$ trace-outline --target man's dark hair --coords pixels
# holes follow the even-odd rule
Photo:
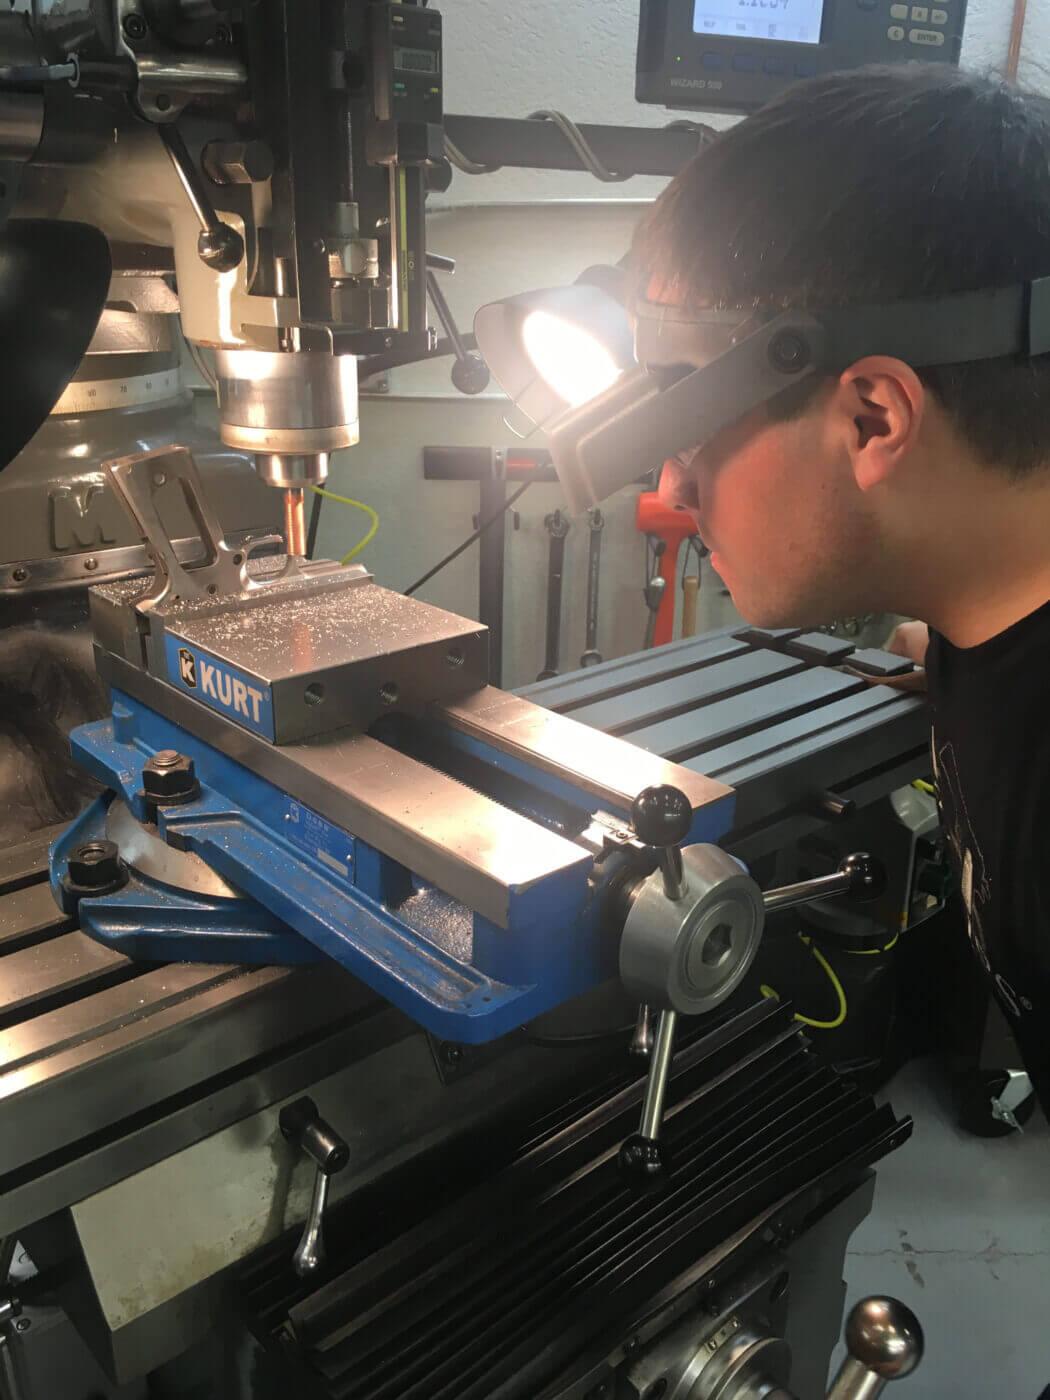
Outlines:
[[[662,295],[695,306],[784,309],[867,303],[1010,285],[1050,274],[1050,103],[995,81],[949,68],[903,65],[858,70],[800,84],[708,144],[670,185],[638,229],[632,256],[635,292],[643,295],[654,278]],[[981,459],[1017,477],[1050,462],[1050,355],[1029,361],[1015,357],[917,371]]]

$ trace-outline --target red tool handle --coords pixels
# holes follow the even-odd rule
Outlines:
[[[687,512],[670,508],[662,502],[657,492],[646,492],[639,495],[636,512],[636,529],[648,535],[656,536],[664,541],[665,548],[661,561],[661,574],[667,583],[657,616],[653,645],[660,645],[673,640],[675,608],[675,582],[677,575],[677,558],[682,542],[698,533],[695,523]]]

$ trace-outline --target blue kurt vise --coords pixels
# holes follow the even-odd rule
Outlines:
[[[675,841],[715,842],[732,824],[733,793],[727,787],[487,685],[487,638],[477,624],[382,589],[361,569],[276,556],[226,542],[202,495],[195,467],[186,449],[166,448],[110,463],[107,471],[155,561],[156,576],[96,587],[90,595],[98,669],[112,688],[112,715],[72,734],[72,755],[107,789],[52,848],[51,877],[55,897],[91,935],[135,957],[157,960],[289,963],[332,957],[434,1034],[470,1044],[490,1040],[617,975],[626,913],[625,881],[649,878],[657,856],[632,825],[632,805],[643,789],[672,786],[687,805]],[[200,528],[203,557],[190,567],[181,562],[157,515],[155,496],[172,481],[181,485]]]

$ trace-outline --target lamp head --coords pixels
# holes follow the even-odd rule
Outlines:
[[[497,380],[523,413],[537,426],[544,427],[568,410],[577,407],[609,388],[634,361],[632,331],[627,313],[617,293],[624,274],[617,268],[590,269],[572,286],[541,289],[485,305],[475,315],[474,332],[478,347]]]
[[[640,300],[629,318],[623,302],[623,269],[591,268],[574,285],[515,297],[480,308],[474,323],[478,345],[498,381],[527,417],[548,432],[551,455],[571,513],[579,513],[683,451],[699,449],[753,410],[790,392],[804,394],[867,355],[890,355],[914,367],[1050,354],[1050,273],[1031,282],[872,305],[863,304],[789,310],[745,308],[689,308]]]

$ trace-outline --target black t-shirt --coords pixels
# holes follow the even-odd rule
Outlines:
[[[933,710],[933,758],[943,822],[955,859],[968,914],[969,939],[1013,1030],[1043,1109],[1050,1118],[1050,705],[1050,602],[975,648],[958,649],[932,630],[927,658],[928,687]]]

